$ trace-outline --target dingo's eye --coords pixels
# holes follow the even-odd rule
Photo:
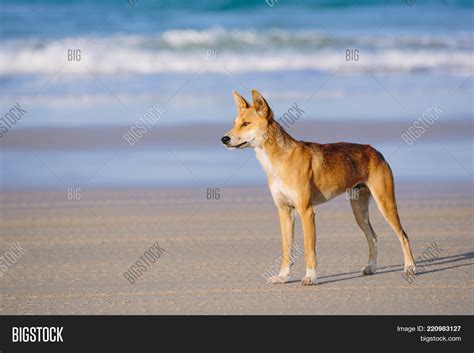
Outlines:
[[[244,127],[249,125],[251,123],[249,122],[243,122],[241,126]]]

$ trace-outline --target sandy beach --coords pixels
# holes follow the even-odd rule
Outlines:
[[[317,208],[317,245],[319,286],[303,287],[299,282],[304,274],[304,256],[297,258],[292,274],[293,282],[285,285],[270,285],[265,282],[264,274],[280,256],[280,240],[277,215],[266,185],[251,187],[221,187],[219,199],[207,200],[207,188],[155,189],[81,189],[80,200],[68,200],[67,190],[4,192],[0,194],[1,224],[1,254],[17,243],[26,251],[0,278],[0,314],[474,314],[473,291],[473,267],[474,261],[472,183],[398,183],[397,195],[402,222],[410,237],[416,258],[435,242],[439,250],[435,259],[422,263],[423,271],[410,284],[401,276],[402,254],[397,238],[382,218],[372,201],[371,220],[379,238],[378,274],[364,278],[359,271],[367,262],[367,245],[363,234],[357,227],[348,202],[343,196]],[[164,252],[132,285],[123,275],[157,241]],[[302,247],[303,239],[298,219],[296,229],[296,243]]]

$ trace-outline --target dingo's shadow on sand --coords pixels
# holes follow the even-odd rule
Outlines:
[[[474,259],[474,252],[467,252],[467,253],[455,255],[440,257],[430,260],[420,261],[416,262],[418,271],[417,276],[422,276],[426,274],[442,271],[455,268],[474,265],[474,262],[470,261],[470,260]],[[353,271],[344,273],[322,276],[318,277],[318,285],[322,285],[336,282],[349,280],[357,278],[368,277],[363,275],[362,275],[360,271]],[[400,272],[401,275],[403,270],[403,265],[394,265],[392,266],[388,266],[377,268],[377,273],[371,276],[375,276],[393,272]],[[463,261],[468,261],[468,263],[459,264]],[[290,282],[298,282],[300,281],[294,280]],[[403,279],[402,275],[400,279]]]

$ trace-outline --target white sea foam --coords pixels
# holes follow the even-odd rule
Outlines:
[[[308,70],[352,72],[364,72],[368,70],[382,72],[406,72],[420,70],[468,75],[472,72],[472,52],[474,40],[470,35],[459,33],[456,37],[430,36],[335,36],[313,31],[294,32],[279,30],[261,32],[250,30],[226,30],[218,28],[203,30],[170,30],[155,36],[119,35],[108,37],[91,37],[65,38],[56,40],[20,39],[3,41],[0,56],[0,74],[43,74],[54,73],[65,64],[64,73],[77,74],[87,74],[91,72],[102,74],[137,73],[145,74],[158,73],[217,72],[246,72],[296,70]],[[68,49],[81,49],[81,62],[67,62]],[[359,58],[358,62],[346,62],[345,49],[359,49]],[[209,60],[208,50],[218,51],[218,56],[209,58],[219,60]]]

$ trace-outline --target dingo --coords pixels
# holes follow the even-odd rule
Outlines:
[[[294,235],[294,208],[298,211],[303,225],[306,270],[306,274],[300,283],[304,285],[316,284],[315,213],[313,207],[349,190],[358,197],[351,198],[351,204],[354,215],[359,226],[365,234],[369,248],[368,265],[361,270],[365,276],[376,273],[377,237],[369,221],[369,198],[373,196],[381,213],[397,235],[402,247],[404,258],[404,271],[408,274],[416,274],[416,269],[408,237],[403,229],[399,219],[395,198],[393,177],[390,167],[381,154],[369,145],[346,143],[319,144],[294,140],[273,118],[273,113],[263,96],[258,91],[252,90],[253,106],[236,92],[233,93],[238,112],[233,128],[220,140],[229,148],[237,148],[254,147],[257,157],[267,175],[269,188],[279,213],[282,242],[282,262],[279,274],[270,278],[272,284],[289,282],[291,259],[291,254]]]

